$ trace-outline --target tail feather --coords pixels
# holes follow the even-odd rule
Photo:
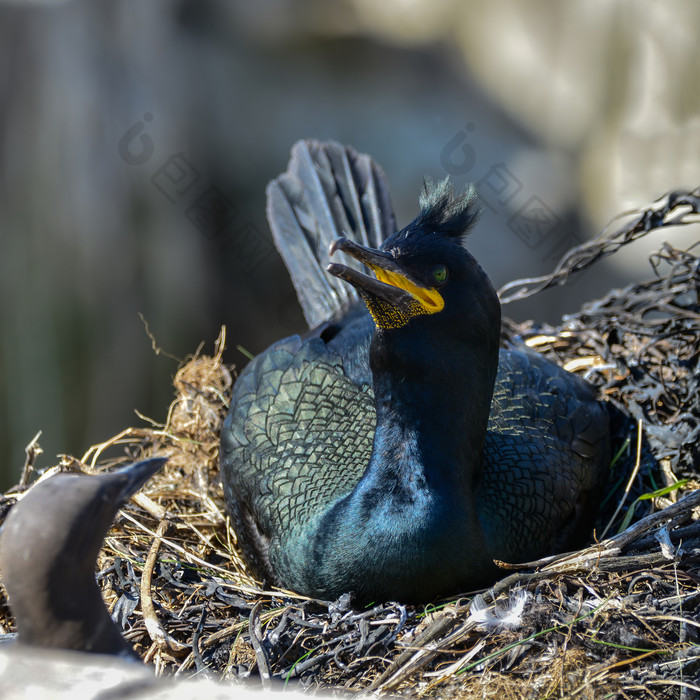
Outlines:
[[[387,183],[381,168],[368,156],[334,142],[298,141],[293,148],[287,171],[271,182],[267,189],[267,215],[275,243],[288,269],[309,327],[313,327],[346,310],[358,300],[356,290],[325,271],[329,261],[328,249],[332,241],[342,235],[370,247],[379,247],[384,240],[397,231]],[[333,259],[353,267],[359,266],[355,260],[341,253]]]

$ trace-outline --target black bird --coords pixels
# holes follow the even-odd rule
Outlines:
[[[473,188],[456,197],[448,181],[424,186],[418,218],[397,233],[383,174],[371,159],[339,144],[308,141],[295,145],[288,170],[268,187],[268,218],[312,331],[278,342],[248,364],[238,378],[221,435],[221,468],[228,508],[248,562],[268,581],[316,598],[331,599],[351,591],[358,602],[380,600],[423,601],[489,584],[499,576],[494,559],[520,563],[576,545],[589,534],[609,462],[609,417],[588,384],[534,353],[500,349],[500,302],[487,276],[462,243],[478,216]],[[348,266],[353,258],[375,272],[376,279]],[[329,250],[348,264],[336,262],[326,268]]]
[[[138,658],[124,639],[108,612],[95,579],[96,560],[107,532],[120,506],[166,463],[168,458],[151,458],[111,472],[87,476],[60,474],[37,483],[15,504],[4,522],[0,535],[0,569],[17,627],[18,641],[25,645],[117,655],[134,659]]]

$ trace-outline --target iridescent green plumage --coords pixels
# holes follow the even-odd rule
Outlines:
[[[271,582],[327,600],[350,590],[360,599],[424,600],[485,584],[498,575],[493,560],[523,561],[571,546],[588,534],[598,489],[608,468],[608,416],[587,384],[533,353],[499,349],[500,313],[495,293],[483,271],[461,244],[475,217],[473,194],[455,197],[446,183],[427,187],[418,219],[396,234],[381,171],[370,159],[338,145],[303,142],[295,147],[289,169],[268,190],[268,215],[279,248],[296,283],[308,321],[316,326],[305,336],[284,339],[250,362],[235,384],[230,412],[222,429],[221,466],[228,506],[249,561]],[[354,290],[370,300],[383,296],[400,305],[402,292],[334,263],[331,270],[356,286],[325,274],[327,243],[341,233],[355,241],[335,248],[408,277],[407,287],[437,288],[446,305],[440,312],[415,316],[399,327],[375,328]],[[443,264],[450,271],[443,281],[431,273]]]

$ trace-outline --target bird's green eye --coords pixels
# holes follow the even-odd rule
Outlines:
[[[446,283],[448,276],[448,271],[447,267],[443,265],[439,265],[434,269],[433,274],[433,278],[436,283],[441,284]]]

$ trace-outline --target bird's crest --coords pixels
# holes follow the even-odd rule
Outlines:
[[[477,220],[479,215],[476,189],[471,183],[463,193],[455,195],[453,186],[449,176],[435,184],[429,177],[424,179],[423,189],[419,197],[421,211],[415,222],[416,226],[456,238],[463,238],[471,229]]]

